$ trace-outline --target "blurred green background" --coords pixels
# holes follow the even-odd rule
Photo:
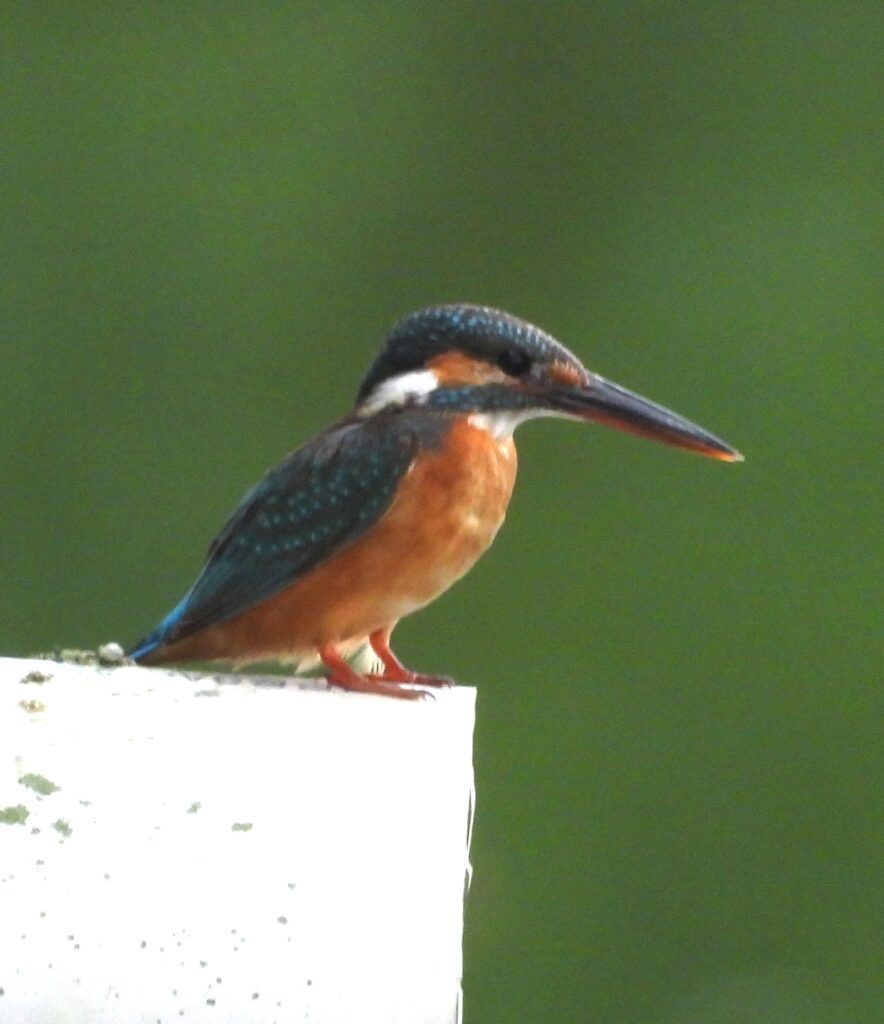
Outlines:
[[[406,662],[480,686],[476,756],[479,805],[465,951],[466,1024],[546,1020],[611,1024],[840,1024],[881,1020],[881,553],[882,97],[880,71],[884,10],[878,3],[412,3],[295,4],[4,4],[0,16],[2,68],[2,350],[0,649],[7,653],[137,638],[179,599],[226,514],[268,465],[344,410],[391,321],[423,304],[462,299],[501,306],[545,326],[600,372],[696,419],[746,452],[746,465],[728,467],[601,429],[547,421],[520,430],[520,479],[507,524],[487,558],[450,594],[400,627],[397,647]]]

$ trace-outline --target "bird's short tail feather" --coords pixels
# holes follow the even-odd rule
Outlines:
[[[153,630],[127,652],[127,656],[136,661],[142,661],[168,641],[171,631],[183,614],[189,595],[187,595]]]
[[[161,631],[158,627],[145,637],[137,644],[127,651],[127,656],[136,661],[140,661],[161,645],[163,641]]]

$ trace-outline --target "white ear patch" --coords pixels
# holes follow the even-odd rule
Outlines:
[[[413,402],[418,403],[439,386],[439,379],[433,371],[424,369],[398,375],[383,381],[372,391],[360,405],[358,411],[360,415],[370,415],[390,407],[400,407]]]

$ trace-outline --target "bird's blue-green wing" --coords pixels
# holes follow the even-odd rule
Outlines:
[[[211,546],[206,563],[194,585],[175,609],[129,653],[134,659],[243,612],[291,584],[367,531],[388,509],[398,485],[413,460],[421,440],[405,416],[394,417],[378,416],[367,420],[349,419],[321,434],[286,458],[248,493]]]

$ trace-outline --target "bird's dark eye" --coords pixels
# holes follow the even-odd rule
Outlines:
[[[514,377],[519,377],[523,376],[531,369],[532,363],[530,356],[520,350],[507,349],[500,353],[497,359],[497,365],[507,374]]]

